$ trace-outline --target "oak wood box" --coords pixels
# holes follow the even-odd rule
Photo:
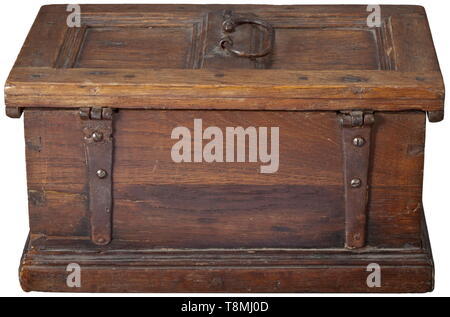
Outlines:
[[[426,114],[431,122],[443,120],[444,87],[425,13],[419,6],[381,6],[381,10],[358,6],[139,5],[82,5],[79,12],[62,4],[42,7],[5,85],[6,113],[13,118],[24,114],[29,206],[30,233],[20,265],[20,282],[25,291],[118,292],[424,292],[433,290],[433,267],[422,207],[422,183]],[[68,283],[69,264],[79,265],[81,284]]]

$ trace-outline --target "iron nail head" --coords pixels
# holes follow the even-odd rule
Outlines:
[[[94,132],[93,132],[91,136],[92,136],[92,139],[96,142],[98,142],[102,140],[103,138],[103,133],[96,131]]]
[[[104,178],[106,177],[107,173],[105,170],[101,169],[99,169],[98,171],[97,169],[96,175],[100,178]]]
[[[353,145],[358,147],[362,147],[366,142],[364,138],[360,136],[358,136],[354,138],[352,142],[353,142]]]
[[[360,187],[362,183],[361,179],[357,178],[353,178],[350,183],[351,187],[356,188]]]

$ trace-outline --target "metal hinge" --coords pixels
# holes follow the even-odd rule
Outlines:
[[[90,108],[80,108],[80,112],[79,112],[81,120],[86,120],[90,119],[95,120],[112,120],[113,109],[109,108],[99,107],[94,107]]]
[[[374,118],[373,111],[341,111],[340,113],[340,117],[341,125],[344,127],[356,127],[369,126],[373,124],[374,122]]]
[[[343,155],[344,167],[345,207],[345,247],[350,248],[359,248],[365,246],[366,242],[367,220],[367,210],[369,187],[368,181],[371,141],[371,134],[372,126],[375,120],[374,115],[372,111],[343,111],[339,114],[339,118],[342,128]]]
[[[83,133],[83,141],[85,146],[88,178],[87,176],[89,191],[89,211],[91,234],[91,240],[98,245],[106,245],[112,240],[112,179],[113,157],[113,112],[111,108],[104,108],[94,107],[80,109],[80,115]]]

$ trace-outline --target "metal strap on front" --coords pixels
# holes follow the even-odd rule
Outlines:
[[[113,142],[112,135],[113,131],[112,124],[113,126],[112,118],[113,114],[112,109],[106,108],[81,108],[80,115],[82,124],[86,154],[89,194],[89,209],[91,233],[91,240],[98,245],[106,245],[111,241],[112,235],[112,171],[113,149]]]
[[[374,120],[374,116],[372,112],[356,111],[350,111],[346,112],[341,112],[339,116],[342,128],[345,192],[345,246],[348,248],[359,248],[365,246],[366,242],[367,218],[368,188],[368,177],[370,156],[371,138],[371,131]]]

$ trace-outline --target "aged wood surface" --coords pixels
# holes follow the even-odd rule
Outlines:
[[[424,292],[433,290],[434,271],[422,206],[422,188],[426,112],[431,122],[443,120],[444,86],[424,9],[417,6],[382,6],[381,26],[368,27],[366,6],[164,5],[81,5],[81,28],[68,28],[66,5],[42,6],[5,85],[6,114],[14,118],[24,114],[30,225],[30,234],[21,264],[20,277],[23,290],[107,292]],[[203,128],[254,127],[279,127],[279,165],[275,174],[260,173],[262,162],[174,162],[171,157],[173,128],[185,127],[192,131],[194,119],[202,119]],[[364,180],[367,189],[367,208],[359,206],[355,213],[346,212],[345,192],[349,177],[344,171],[345,155],[350,156],[343,143],[352,141],[353,134],[343,134],[338,115],[347,110],[373,113],[375,121],[371,130]],[[86,133],[80,114],[102,107],[115,113],[107,130],[112,132],[113,158],[91,159],[95,156],[84,147]],[[97,197],[92,173],[102,163],[110,174],[112,193]],[[65,281],[68,263],[79,263],[83,270],[82,289],[67,288]],[[368,288],[366,281],[370,262],[382,266],[382,288]],[[113,202],[109,222],[97,221],[91,207],[100,201]],[[240,58],[228,52],[219,43],[228,35],[228,45],[251,56],[269,46],[270,52],[261,58]],[[260,26],[242,24],[225,33],[223,23],[225,14],[248,21],[264,21]],[[351,250],[345,249],[349,229],[356,228],[365,238]],[[106,232],[112,239],[99,246],[92,242],[96,232]],[[246,159],[250,156],[246,142]],[[106,154],[101,150],[96,157]]]
[[[203,293],[233,293],[237,292],[258,293],[293,293],[298,292],[309,293],[313,292],[332,293],[344,292],[363,293],[420,293],[433,291],[431,269],[426,266],[412,266],[384,267],[383,274],[384,286],[380,288],[369,288],[366,283],[367,275],[366,266],[331,266],[326,267],[315,266],[311,268],[302,266],[281,268],[248,266],[240,268],[195,268],[189,267],[176,269],[169,267],[162,269],[156,269],[140,267],[118,267],[108,270],[98,266],[90,266],[84,269],[83,279],[84,283],[81,288],[69,288],[64,284],[67,274],[65,265],[44,267],[36,266],[25,266],[21,272],[22,276],[22,286],[25,291],[68,292],[125,292],[170,293],[174,292]]]
[[[288,250],[284,249],[208,250],[150,250],[129,242],[125,244],[117,240],[105,247],[94,246],[89,242],[81,240],[64,240],[40,238],[27,245],[20,271],[20,281],[24,290],[72,292],[172,292],[176,291],[191,292],[393,292],[425,292],[433,290],[433,268],[428,249],[422,250],[376,249],[364,248],[357,251],[350,251],[342,249],[304,249]],[[66,268],[68,263],[77,262],[82,269],[82,283],[80,288],[69,288],[66,283],[67,273]],[[381,287],[369,288],[367,282],[368,273],[367,266],[372,263],[376,263],[380,266],[382,277]]]
[[[275,246],[294,247],[343,246],[343,173],[341,133],[336,112],[307,112],[159,111],[123,111],[117,112],[115,125],[114,190],[114,235],[116,239],[146,240],[149,245],[169,247],[228,247]],[[88,236],[86,176],[81,124],[77,111],[43,110],[26,110],[25,117],[31,226],[31,234]],[[382,245],[387,247],[420,246],[420,220],[417,211],[421,204],[421,196],[425,114],[418,113],[376,113],[377,123],[374,128],[370,190],[368,245]],[[172,128],[179,126],[192,127],[194,118],[203,118],[205,126],[279,126],[282,134],[280,141],[280,167],[276,174],[259,174],[259,163],[173,163],[170,156],[171,148],[175,141],[170,139]]]
[[[43,7],[8,79],[6,86],[6,107],[75,107],[96,106],[120,108],[162,109],[331,110],[358,109],[443,111],[444,88],[425,14],[422,8],[411,6],[382,6],[383,18],[380,28],[369,28],[366,24],[367,12],[364,6],[208,6],[101,6],[82,5],[82,27],[75,30],[68,28],[61,16],[65,15],[65,6],[49,6]],[[274,49],[268,56],[251,60],[225,54],[218,45],[224,9],[232,10],[237,16],[257,17],[273,25],[275,30]],[[232,34],[237,48],[253,51],[258,50],[263,43],[261,30],[244,25]]]
[[[143,70],[114,70],[100,71],[93,69],[80,69],[22,68],[12,73],[7,83],[6,89],[8,105],[35,107],[51,106],[56,107],[81,107],[91,105],[108,105],[117,108],[207,109],[236,109],[253,110],[257,109],[278,110],[332,110],[353,109],[360,105],[364,108],[386,110],[442,110],[443,94],[439,73],[401,73],[389,71],[336,71],[330,72],[284,71],[280,74],[278,70],[163,70],[150,72]],[[325,99],[321,104],[310,103],[309,99]],[[171,100],[184,100],[182,105]],[[334,100],[330,103],[326,102],[330,99]]]

